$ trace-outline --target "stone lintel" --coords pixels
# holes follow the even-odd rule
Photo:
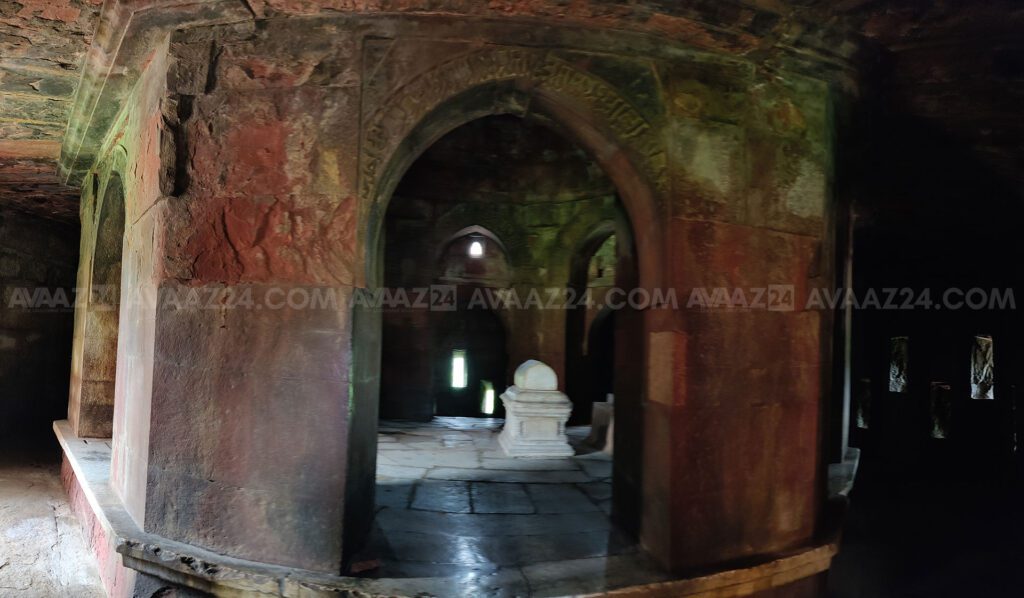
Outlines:
[[[74,97],[59,161],[61,180],[68,185],[79,186],[99,155],[111,127],[123,110],[131,108],[125,101],[152,57],[153,51],[166,41],[173,29],[238,22],[250,19],[252,15],[243,3],[230,0],[198,0],[185,4],[171,0],[137,0],[133,2],[107,2],[101,12],[93,43],[86,56],[79,85]]]

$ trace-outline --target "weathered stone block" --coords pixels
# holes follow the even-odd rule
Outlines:
[[[282,197],[221,197],[198,200],[193,207],[177,206],[169,215],[169,237],[174,243],[166,257],[166,268],[179,277],[202,283],[271,282],[275,281],[335,284],[348,284],[354,280],[356,248],[356,204],[354,198],[316,195],[289,195]]]
[[[547,457],[570,456],[575,454],[565,434],[565,426],[572,409],[572,404],[564,393],[557,391],[557,375],[548,365],[536,360],[528,360],[517,368],[514,375],[515,384],[500,395],[506,411],[506,421],[499,438],[499,443],[507,454],[514,457]]]
[[[806,305],[811,282],[819,273],[818,256],[820,241],[813,237],[785,233],[754,227],[692,220],[674,219],[672,225],[673,255],[680,256],[672,261],[672,279],[679,282],[680,302],[685,305],[693,295],[694,290],[707,293],[710,298],[716,289],[722,289],[731,302],[734,292],[740,288],[745,298],[754,299],[754,289],[766,289],[762,298],[766,307],[769,302],[767,287],[772,284],[792,288],[792,310],[802,310]],[[790,306],[779,303],[770,307],[789,310]]]
[[[737,126],[690,121],[681,121],[673,124],[671,143],[672,152],[673,192],[675,199],[675,214],[740,223],[746,220],[746,198],[747,170],[745,136],[743,130]]]
[[[145,521],[146,530],[244,558],[330,572],[340,563],[346,463],[349,361],[348,289],[290,285],[236,285],[228,288],[239,298],[252,297],[234,306],[171,301],[169,297],[187,296],[193,288],[167,283],[162,289],[163,300],[156,316],[152,419],[161,423],[151,429],[149,441],[149,470],[161,473],[148,481]],[[311,294],[331,291],[338,304],[307,303]]]

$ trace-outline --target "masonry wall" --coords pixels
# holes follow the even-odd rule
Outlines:
[[[823,489],[818,437],[829,322],[827,315],[801,307],[808,286],[830,284],[829,196],[830,160],[829,88],[813,79],[755,67],[742,59],[666,51],[662,39],[506,22],[466,23],[451,19],[363,18],[335,15],[180,30],[148,60],[123,137],[131,222],[125,275],[133,288],[177,296],[196,290],[228,291],[265,308],[282,293],[336,292],[335,308],[260,309],[234,305],[226,294],[213,303],[174,303],[129,313],[130,334],[119,341],[114,480],[139,523],[148,531],[238,557],[328,572],[338,571],[372,516],[379,323],[346,303],[354,289],[381,284],[378,242],[388,202],[406,168],[445,131],[485,115],[541,113],[586,150],[613,182],[634,227],[639,283],[677,291],[683,307],[694,288],[792,286],[791,310],[706,307],[632,313],[644,335],[621,352],[632,392],[616,402],[616,492],[635,519],[643,508],[641,541],[666,568],[681,572],[806,546],[814,541]],[[564,343],[564,327],[543,319],[533,330],[553,330]],[[532,240],[543,254],[557,246],[557,236]]]
[[[327,34],[297,23],[266,38],[230,28],[185,32],[171,41],[167,97],[176,107],[160,157],[172,182],[159,202],[158,253],[151,274],[162,296],[187,296],[190,291],[233,293],[234,298],[251,297],[252,304],[236,303],[225,294],[213,302],[165,304],[154,314],[154,367],[150,404],[152,422],[161,422],[150,434],[144,526],[145,530],[243,558],[328,572],[340,571],[350,416],[351,317],[347,310],[355,275],[355,208],[351,149],[355,93],[344,72],[353,44],[345,34],[331,35],[331,44],[311,46],[336,60],[321,85],[295,86],[296,65],[274,65],[274,59],[299,49],[294,41]],[[307,309],[288,302],[288,297],[329,292],[336,303]]]
[[[47,437],[53,420],[62,419],[66,412],[68,385],[67,373],[71,347],[75,278],[74,273],[78,255],[78,232],[76,224],[47,220],[13,211],[0,211],[0,287],[3,293],[0,308],[0,437],[16,436]]]
[[[806,307],[809,289],[831,286],[831,247],[829,189],[831,174],[830,102],[828,89],[818,82],[792,75],[763,82],[764,73],[738,64],[717,68],[693,64],[674,69],[668,78],[672,196],[668,226],[669,281],[689,307],[675,313],[669,329],[649,336],[653,380],[646,411],[645,520],[654,523],[658,508],[670,509],[674,525],[648,528],[650,543],[671,545],[695,563],[739,558],[758,551],[781,551],[801,545],[813,534],[822,500],[819,454],[822,385],[829,360],[830,313]],[[764,306],[747,307],[731,300],[737,290],[750,299],[757,288],[766,290]],[[729,301],[691,301],[695,294],[717,289],[730,295]],[[772,298],[766,291],[776,284],[779,296]]]

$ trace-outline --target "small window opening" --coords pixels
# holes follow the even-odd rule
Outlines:
[[[908,375],[908,366],[909,360],[908,355],[909,341],[909,337],[903,336],[890,338],[890,352],[889,392],[902,393],[907,393],[909,384]]]
[[[469,256],[474,258],[478,258],[482,257],[484,253],[484,249],[482,241],[474,240],[469,246],[468,252]]]
[[[994,400],[994,374],[993,341],[991,336],[975,336],[971,360],[971,399]]]
[[[452,354],[451,369],[451,387],[454,389],[461,389],[466,387],[468,382],[468,371],[465,352],[464,350],[454,350]]]
[[[491,415],[494,413],[495,405],[495,392],[492,382],[484,380],[486,381],[482,381],[482,387],[483,391],[482,395],[481,412],[487,415]]]

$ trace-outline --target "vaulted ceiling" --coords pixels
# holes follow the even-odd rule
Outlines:
[[[0,0],[0,208],[11,208],[61,220],[75,220],[78,212],[78,191],[61,184],[57,171],[57,160],[85,53],[89,47],[102,0]]]
[[[1024,185],[1024,122],[1019,113],[1024,101],[1024,5],[1016,0],[780,0],[589,0],[582,3],[597,13],[622,15],[625,27],[664,13],[675,19],[705,20],[719,30],[733,28],[763,43],[749,43],[735,50],[758,60],[768,46],[808,44],[840,56],[850,55],[849,38],[866,50],[858,53],[862,70],[882,70],[884,75],[864,77],[894,109],[928,121],[976,150],[1000,172]],[[57,163],[83,60],[98,21],[102,0],[0,0],[0,209],[16,209],[59,220],[76,220],[78,190],[61,185]],[[254,14],[272,14],[296,3],[271,0],[239,0]],[[417,0],[353,0],[344,4],[374,11],[393,4],[418,5]],[[510,5],[522,4],[528,10],[545,3],[534,0],[511,0],[479,9],[515,14]],[[546,12],[577,10],[576,3],[551,2]],[[119,0],[123,4],[154,4],[153,0]],[[658,30],[669,36],[685,35],[671,28]]]

